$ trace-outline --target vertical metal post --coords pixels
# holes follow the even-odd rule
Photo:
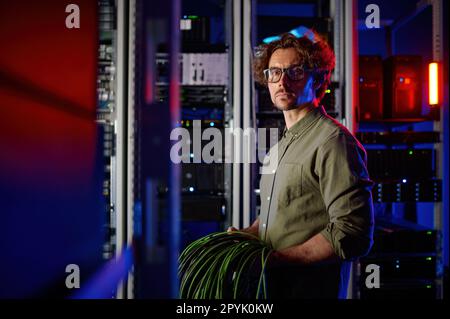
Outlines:
[[[233,225],[233,216],[232,212],[233,202],[233,176],[234,168],[232,164],[226,163],[224,166],[224,191],[226,203],[223,212],[226,217],[225,224],[226,227]],[[234,31],[233,27],[234,23],[233,18],[233,1],[227,0],[225,4],[224,21],[225,19],[225,42],[233,48],[233,39]],[[227,92],[227,100],[225,104],[224,115],[224,120],[225,128],[233,128],[233,89],[228,89]],[[233,62],[233,56],[227,49],[228,63],[228,69],[229,75],[233,74],[234,63]],[[231,88],[235,77],[230,76],[228,80],[227,86]],[[230,150],[229,144],[224,144],[224,151]],[[225,142],[227,142],[226,138]]]
[[[127,234],[127,194],[128,190],[127,167],[127,157],[128,153],[127,149],[128,107],[127,108],[128,99],[127,95],[128,91],[128,30],[128,16],[129,2],[126,0],[121,1],[117,1],[117,95],[116,104],[117,116],[115,121],[116,135],[116,201],[115,205],[116,217],[116,259],[120,256],[126,242]],[[117,298],[121,299],[126,297],[126,292],[124,289],[124,283],[120,283],[117,293]]]
[[[342,44],[344,40],[344,30],[342,21],[343,9],[343,5],[341,0],[330,0],[330,15],[333,20],[333,36],[334,50],[336,59],[336,63],[334,71],[332,77],[332,81],[339,83],[339,87],[335,91],[336,108],[339,114],[337,119],[342,122],[342,119],[344,115],[344,103],[343,99],[344,83],[344,74],[342,70],[344,63],[344,52]]]
[[[241,75],[242,69],[242,42],[241,38],[242,22],[242,0],[232,1],[233,9],[233,42],[232,46],[233,50],[233,71],[232,75],[233,79],[233,119],[231,123],[231,129],[233,130],[242,128],[241,124],[242,92],[242,79]],[[242,149],[241,140],[237,138],[234,138],[233,149],[233,184],[232,191],[233,189],[232,200],[233,204],[232,211],[232,225],[237,228],[241,227],[240,219],[241,207],[241,164],[235,160],[242,158]]]
[[[178,261],[180,246],[181,212],[181,201],[180,197],[181,191],[180,185],[181,165],[177,165],[171,162],[170,164],[169,183],[169,214],[168,218],[169,224],[168,255],[170,286],[170,294],[172,298],[177,298],[179,289],[178,270]],[[167,38],[170,39],[170,51],[169,58],[170,72],[169,95],[169,103],[171,123],[171,129],[176,128],[177,124],[180,120],[180,116],[179,63],[180,41],[180,27],[181,5],[180,0],[171,0],[171,9],[169,13],[169,34]]]
[[[358,81],[357,83],[358,76],[357,72],[358,68],[357,59],[358,50],[357,11],[357,4],[356,0],[336,0],[334,1],[330,0],[330,13],[334,21],[334,49],[336,57],[336,66],[334,72],[333,81],[339,82],[339,88],[336,92],[336,100],[339,105],[339,117],[342,123],[352,132],[356,131],[356,114],[358,99]],[[352,262],[350,269],[350,273],[347,291],[347,299],[357,298],[357,285],[359,278],[358,269],[359,267],[358,262]]]
[[[444,80],[443,71],[443,40],[443,4],[442,0],[432,0],[432,36],[433,60],[440,63],[439,85],[443,87]],[[435,148],[437,156],[436,169],[437,178],[442,180],[442,188],[443,194],[446,194],[447,187],[446,186],[447,181],[443,178],[445,166],[444,157],[444,150],[443,146],[445,125],[448,124],[448,120],[445,119],[444,114],[445,103],[443,100],[440,106],[440,116],[439,121],[434,121],[434,130],[440,132],[440,143],[435,144]],[[444,264],[443,246],[443,241],[448,242],[448,233],[443,231],[443,218],[445,218],[443,212],[443,207],[448,207],[448,196],[442,196],[442,202],[435,203],[434,208],[434,226],[436,230],[444,236],[440,239],[438,251],[438,261]],[[437,293],[437,299],[443,299],[443,283],[442,274],[440,274],[440,278],[438,278]],[[448,176],[448,171],[446,175]]]
[[[344,2],[344,15],[345,49],[345,78],[346,82],[345,91],[345,123],[348,129],[352,132],[356,132],[357,128],[356,117],[355,117],[358,101],[358,81],[357,83],[358,75],[358,66],[357,62],[358,50],[358,39],[357,16],[357,0],[349,0]]]
[[[242,86],[243,90],[242,94],[243,116],[243,127],[244,131],[252,128],[252,118],[251,114],[252,102],[252,82],[251,67],[252,45],[251,33],[252,11],[252,1],[247,0],[243,2],[243,14],[242,21],[243,21],[241,37],[242,45],[242,70],[240,74],[242,77]],[[242,150],[246,155],[243,156],[244,160],[243,167],[243,186],[242,193],[243,197],[242,214],[242,227],[246,227],[250,226],[251,197],[253,192],[251,188],[251,166],[250,161],[252,157],[254,149],[254,145],[252,145],[256,140],[256,134],[255,139],[251,138],[251,132],[248,137],[244,134],[243,138],[249,143],[244,143],[244,147],[247,148]]]
[[[136,0],[129,0],[128,35],[129,33],[128,42],[128,98],[127,111],[128,115],[127,122],[127,210],[126,219],[127,231],[126,246],[131,247],[133,239],[133,234],[134,191],[134,164],[135,142],[135,62],[135,44],[136,38],[135,34],[136,30]],[[127,284],[127,298],[129,299],[133,298],[133,268],[128,277]]]

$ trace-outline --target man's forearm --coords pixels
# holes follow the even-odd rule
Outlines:
[[[272,253],[271,259],[270,263],[274,266],[285,264],[311,264],[334,260],[338,260],[338,257],[335,253],[329,241],[321,234],[318,234],[313,237],[304,243],[280,250]]]

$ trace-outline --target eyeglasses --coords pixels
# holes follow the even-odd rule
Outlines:
[[[276,83],[280,80],[283,73],[287,73],[286,74],[290,80],[295,81],[299,81],[303,79],[305,75],[306,72],[310,72],[314,70],[309,69],[305,69],[301,66],[300,65],[296,65],[286,68],[282,68],[274,67],[267,69],[263,71],[265,78],[269,83]]]

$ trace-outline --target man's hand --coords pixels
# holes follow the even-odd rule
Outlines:
[[[232,226],[227,229],[228,232],[237,231],[245,232],[253,235],[259,237],[259,219],[256,219],[254,223],[249,227],[239,230],[236,228]]]

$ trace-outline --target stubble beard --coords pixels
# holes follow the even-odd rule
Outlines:
[[[299,105],[297,105],[297,101],[295,99],[294,101],[289,103],[290,104],[285,104],[281,106],[276,104],[274,104],[274,107],[280,111],[287,111],[295,109],[299,107]]]

